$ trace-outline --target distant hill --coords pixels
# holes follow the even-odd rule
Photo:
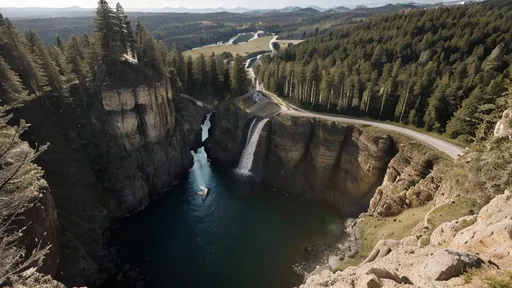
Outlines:
[[[360,5],[352,10],[344,6],[327,9],[314,5],[306,7],[293,6],[289,6],[279,9],[250,9],[245,7],[227,8],[222,7],[212,8],[198,8],[176,7],[152,8],[126,8],[125,11],[133,13],[195,13],[200,14],[224,12],[239,13],[244,13],[256,15],[270,14],[275,12],[286,13],[300,12],[301,13],[323,13],[346,12],[352,11],[357,12],[382,13],[387,13],[397,11],[408,8],[417,8],[429,6],[455,5],[466,4],[472,2],[479,2],[483,0],[475,0],[471,1],[465,0],[450,0],[444,1],[440,0],[437,4],[418,4],[414,3],[398,4],[389,4],[377,7],[368,7],[364,5]],[[96,9],[88,8],[83,8],[76,6],[65,8],[53,8],[31,7],[27,8],[5,7],[0,7],[0,13],[7,17],[24,19],[43,18],[70,17],[93,17]],[[499,1],[507,2],[510,0],[496,0]]]
[[[343,6],[339,6],[339,7],[332,8],[325,11],[324,13],[342,13],[352,11],[351,9]]]
[[[0,7],[0,13],[4,16],[12,18],[42,18],[65,17],[86,17],[94,15],[95,9],[89,8],[82,8],[74,6],[75,7],[61,8],[51,8],[29,7],[25,8],[7,7]]]
[[[308,8],[304,8],[296,11],[296,12],[307,13],[318,13],[322,12],[311,7],[306,7]]]
[[[269,13],[276,12],[276,9],[255,9],[257,10],[252,10],[244,12],[242,13],[248,14],[259,15]]]
[[[308,7],[311,8],[320,12],[324,12],[328,10],[328,9],[323,8],[318,6],[313,6],[315,5]]]
[[[351,9],[348,8],[344,6],[340,6],[338,7],[332,8],[331,10],[338,12],[347,12],[351,10]]]
[[[301,10],[303,8],[296,6],[289,6],[276,10],[279,12],[293,12]]]

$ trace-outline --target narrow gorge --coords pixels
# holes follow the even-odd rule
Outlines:
[[[431,4],[389,4],[381,7],[331,8],[289,6],[282,9],[199,9],[205,13],[174,13],[174,8],[131,10],[99,0],[96,8],[0,8],[0,288],[152,288],[177,287],[268,288],[512,287],[512,57],[512,0],[469,1]]]
[[[421,205],[431,200],[438,184],[432,175],[436,166],[450,161],[449,157],[417,141],[396,133],[364,125],[357,125],[318,118],[303,117],[285,113],[279,114],[278,105],[264,97],[255,102],[252,93],[232,101],[223,103],[216,110],[212,117],[212,136],[206,142],[206,149],[213,161],[228,166],[235,166],[241,156],[240,166],[250,167],[250,172],[257,178],[272,186],[304,198],[317,200],[335,206],[342,215],[354,217],[367,211],[374,194],[390,196],[389,192],[400,187],[406,191],[411,190],[407,196],[402,196],[380,202],[376,200],[371,208],[381,215],[397,214],[410,205]],[[253,158],[244,155],[249,151],[255,151]],[[269,119],[257,120],[262,117]],[[249,159],[249,164],[243,162]],[[247,143],[244,147],[241,143]]]
[[[90,94],[89,101],[71,111],[54,112],[61,104],[52,102],[52,112],[36,102],[20,108],[20,114],[31,126],[22,138],[33,144],[50,143],[49,147],[35,162],[45,170],[44,178],[49,183],[57,211],[60,227],[60,242],[53,240],[52,247],[60,247],[60,259],[49,254],[52,263],[60,263],[56,278],[64,283],[96,286],[116,271],[115,262],[108,259],[114,254],[104,249],[104,242],[107,238],[107,231],[122,218],[144,209],[151,199],[161,194],[187,173],[194,163],[189,150],[200,145],[200,125],[205,114],[209,112],[208,108],[197,106],[196,102],[173,93],[171,84],[167,81],[131,89],[115,89],[104,87],[99,94]]]

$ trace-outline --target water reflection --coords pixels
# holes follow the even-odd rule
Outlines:
[[[304,258],[304,245],[331,233],[332,222],[341,227],[340,220],[335,214],[327,213],[324,208],[308,204],[301,200],[276,191],[253,181],[241,180],[234,173],[213,166],[207,159],[204,149],[200,148],[197,152],[193,152],[194,164],[187,179],[178,184],[162,197],[152,202],[146,210],[128,219],[112,233],[113,241],[119,244],[121,261],[125,264],[138,268],[144,276],[144,287],[281,287],[291,287],[302,282],[302,276],[293,272],[292,265]],[[201,186],[208,187],[211,191],[206,199],[195,194]],[[208,120],[203,126],[203,140],[206,139],[210,124]]]

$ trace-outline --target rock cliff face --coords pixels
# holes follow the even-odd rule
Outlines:
[[[494,138],[466,150],[464,154],[451,165],[442,164],[442,159],[428,153],[410,156],[402,159],[421,159],[417,161],[395,161],[400,151],[391,162],[389,166],[403,172],[399,173],[389,168],[383,184],[377,191],[371,202],[368,215],[358,218],[359,234],[363,237],[381,237],[385,234],[373,234],[374,223],[385,223],[380,231],[393,228],[391,223],[399,223],[401,230],[411,232],[397,237],[394,232],[385,237],[395,237],[391,239],[380,239],[364,261],[352,262],[352,267],[339,266],[332,269],[344,271],[322,271],[310,276],[302,287],[306,288],[321,287],[407,287],[431,287],[490,287],[495,285],[508,287],[511,283],[510,272],[512,268],[512,220],[512,212],[509,208],[512,202],[511,183],[511,143],[506,139],[496,138],[510,138],[510,110],[507,110],[496,126]],[[399,215],[405,209],[402,205],[412,203],[407,206],[421,206],[430,201],[427,206],[405,212]],[[412,220],[411,224],[420,221],[412,230],[402,223],[406,223],[408,218]],[[425,177],[421,177],[425,167],[432,167],[433,172]],[[416,212],[421,218],[412,219]],[[394,216],[387,219],[381,217]]]
[[[432,165],[424,167],[422,171],[415,174],[417,179],[403,176],[405,170],[409,169],[411,174],[418,169],[407,158],[410,154],[405,150],[423,147],[426,151],[430,150],[416,142],[368,127],[358,126],[322,119],[304,118],[283,113],[272,117],[266,124],[260,136],[253,163],[252,173],[274,186],[298,195],[331,203],[337,206],[343,214],[353,216],[366,210],[377,188],[382,185],[386,174],[388,183],[394,183],[399,175],[410,180],[412,186],[431,173]],[[207,152],[214,161],[234,166],[238,161],[244,146],[252,119],[261,116],[256,113],[251,98],[243,97],[233,101],[225,102],[218,107],[212,119],[211,137],[207,141]],[[393,158],[393,165],[389,165]],[[402,161],[407,163],[399,165]],[[409,205],[404,202],[402,206]]]
[[[350,267],[342,271],[336,272],[324,271],[307,279],[306,283],[302,287],[306,288],[321,287],[402,287],[401,285],[408,284],[412,287],[489,287],[485,280],[486,275],[492,275],[511,269],[512,259],[510,252],[512,248],[512,237],[510,232],[512,228],[512,212],[507,207],[511,206],[512,196],[509,190],[497,196],[480,211],[478,215],[465,216],[439,226],[432,235],[432,240],[430,244],[425,246],[420,243],[418,235],[412,235],[401,240],[381,240],[374,250],[386,248],[386,253],[381,253],[376,257],[355,267]],[[483,268],[471,279],[461,279],[462,274],[472,268]]]
[[[178,175],[192,166],[192,159],[189,152],[190,148],[189,137],[185,132],[183,123],[178,123],[172,97],[167,86],[161,84],[151,87],[140,87],[134,90],[111,90],[102,92],[104,112],[90,114],[90,121],[91,125],[87,125],[87,131],[79,136],[88,142],[88,149],[90,157],[101,169],[106,169],[100,176],[104,185],[114,192],[113,202],[119,209],[122,215],[132,213],[145,206],[151,196],[159,195],[165,189],[170,187]]]
[[[62,254],[57,279],[68,285],[75,286],[87,285],[94,287],[110,273],[116,273],[108,254],[104,249],[105,233],[111,225],[123,217],[144,208],[151,197],[161,194],[192,166],[193,162],[190,152],[193,140],[200,131],[200,126],[207,109],[199,109],[193,101],[184,100],[173,94],[168,82],[135,89],[111,89],[103,88],[99,95],[89,95],[102,100],[77,110],[76,115],[56,115],[37,104],[27,106],[25,113],[33,128],[28,137],[31,142],[42,143],[50,142],[50,148],[37,160],[45,171],[45,176],[52,190],[62,230],[61,243]],[[197,115],[185,117],[190,107]]]

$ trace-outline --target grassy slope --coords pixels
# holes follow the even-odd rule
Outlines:
[[[360,236],[359,253],[352,259],[348,258],[341,262],[337,269],[338,270],[343,270],[350,266],[356,266],[366,259],[377,243],[379,241],[383,239],[392,239],[399,240],[410,235],[414,227],[420,222],[422,222],[425,216],[432,207],[432,203],[422,207],[408,209],[396,217],[382,218],[377,218],[369,216],[363,216],[358,221],[358,232]]]
[[[194,59],[202,53],[207,57],[213,53],[217,54],[221,54],[224,52],[229,52],[234,55],[239,54],[243,56],[254,52],[270,50],[269,43],[273,36],[265,36],[250,41],[246,43],[226,45],[219,45],[215,46],[203,47],[191,50],[186,51],[182,54],[186,57],[190,55]],[[284,47],[289,43],[296,44],[301,42],[303,40],[278,40],[279,44]]]

